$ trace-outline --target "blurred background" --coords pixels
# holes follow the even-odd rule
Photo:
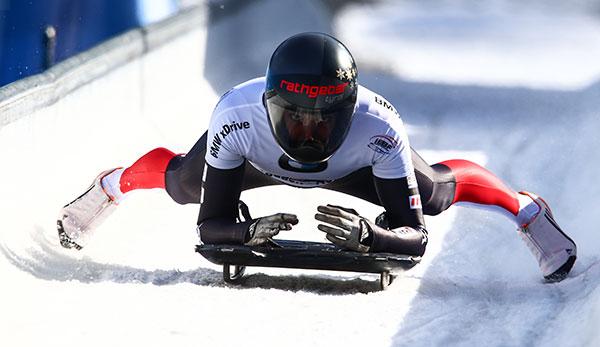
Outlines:
[[[130,29],[154,23],[195,5],[206,5],[209,9],[211,39],[206,47],[211,65],[206,74],[218,91],[247,78],[249,70],[258,75],[264,71],[266,61],[274,45],[293,33],[300,31],[315,30],[334,34],[352,48],[363,67],[399,74],[408,79],[444,81],[575,88],[590,83],[600,70],[597,62],[600,57],[598,23],[600,19],[600,1],[594,0],[531,0],[527,1],[505,0],[478,1],[474,0],[430,0],[418,1],[394,0],[130,0],[0,0],[0,86],[43,71],[50,66]],[[228,54],[243,51],[242,63],[237,54]],[[572,64],[573,59],[583,60],[580,64]],[[495,69],[500,63],[505,68]],[[221,78],[224,73],[232,78]]]
[[[54,64],[92,47],[101,42],[132,28],[149,24],[170,16],[186,5],[184,2],[176,0],[30,0],[0,0],[0,86],[43,71]]]
[[[600,56],[598,25],[600,21],[600,0],[559,1],[555,0],[493,0],[487,1],[465,0],[433,0],[417,1],[393,0],[163,0],[0,0],[0,86],[43,71],[52,65],[130,29],[147,25],[166,18],[194,5],[206,5],[210,11],[210,41],[206,48],[209,55],[207,75],[218,91],[247,79],[250,71],[257,75],[264,71],[265,63],[274,45],[295,32],[315,30],[334,34],[354,49],[361,66],[398,74],[408,79],[462,82],[575,88],[592,82],[600,74],[600,64],[596,64]],[[581,64],[569,64],[574,59],[582,60]],[[400,55],[385,54],[391,50],[397,51]],[[380,39],[385,37],[386,45],[382,47]],[[494,67],[501,63],[500,71]]]

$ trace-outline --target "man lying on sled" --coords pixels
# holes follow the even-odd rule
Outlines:
[[[85,193],[62,209],[58,222],[62,246],[80,249],[95,226],[134,189],[164,188],[173,200],[181,204],[200,203],[198,231],[203,243],[259,245],[283,230],[289,230],[299,221],[294,214],[281,213],[236,223],[240,195],[243,190],[278,184],[304,188],[320,187],[352,195],[383,207],[386,211],[373,222],[349,208],[327,205],[319,206],[315,218],[321,222],[318,227],[331,242],[345,249],[361,252],[383,252],[422,256],[428,243],[423,214],[437,215],[458,201],[502,207],[519,228],[519,233],[537,260],[544,277],[551,281],[563,280],[576,260],[576,245],[558,226],[546,202],[532,193],[514,191],[483,167],[465,160],[449,160],[429,166],[411,147],[402,120],[392,105],[381,96],[357,83],[357,70],[353,57],[344,45],[329,35],[318,33],[302,33],[285,40],[273,53],[265,76],[238,85],[222,96],[213,113],[209,128],[186,155],[177,155],[164,148],[157,148],[144,155],[129,167],[109,170],[100,174]]]

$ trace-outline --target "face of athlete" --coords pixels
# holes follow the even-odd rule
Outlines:
[[[297,111],[285,111],[283,115],[283,120],[289,135],[291,142],[291,146],[296,148],[303,147],[311,147],[320,151],[324,151],[328,143],[331,132],[335,125],[335,119],[334,114],[329,114],[312,111],[295,110]]]
[[[326,109],[318,108],[307,108],[292,104],[276,94],[266,93],[264,101],[269,118],[272,132],[276,140],[284,152],[295,161],[303,163],[318,163],[327,160],[341,146],[349,127],[354,110],[355,100],[350,100],[335,107],[330,107]]]

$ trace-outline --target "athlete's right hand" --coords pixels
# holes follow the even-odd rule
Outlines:
[[[298,219],[296,215],[284,213],[277,214],[261,218],[252,223],[248,230],[249,240],[244,244],[250,246],[254,246],[262,244],[268,241],[272,237],[276,235],[283,230],[291,230],[293,225],[298,224]]]

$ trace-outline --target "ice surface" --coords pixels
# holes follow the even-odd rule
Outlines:
[[[0,129],[0,156],[3,161],[0,177],[0,274],[2,278],[0,333],[3,345],[43,346],[168,345],[178,346],[287,345],[471,345],[512,346],[535,345],[593,346],[600,345],[600,244],[596,230],[600,217],[595,211],[600,188],[596,183],[600,156],[600,87],[598,75],[600,21],[572,10],[564,20],[551,8],[512,20],[501,7],[493,11],[451,13],[385,4],[372,7],[352,7],[337,15],[331,28],[317,1],[306,2],[290,13],[274,0],[243,6],[231,17],[226,16],[82,88],[56,104]],[[579,258],[570,277],[558,284],[544,284],[532,257],[515,233],[513,225],[500,214],[454,206],[440,216],[426,218],[431,239],[425,259],[384,292],[374,292],[376,276],[333,272],[251,269],[247,289],[230,288],[222,283],[220,269],[194,254],[196,206],[178,206],[161,190],[133,193],[98,231],[89,246],[79,253],[60,249],[54,225],[60,207],[83,191],[100,170],[129,164],[152,147],[163,146],[185,153],[204,130],[219,93],[235,80],[250,78],[264,70],[256,65],[285,34],[310,29],[337,32],[359,58],[360,82],[391,100],[407,122],[413,146],[430,162],[456,157],[471,159],[490,168],[517,189],[530,189],[548,200],[560,225],[579,243]],[[255,216],[284,211],[297,212],[302,224],[281,237],[322,241],[311,218],[318,204],[335,203],[352,207],[373,218],[380,208],[333,192],[275,187],[243,193]],[[227,70],[227,63],[244,56],[238,43],[260,42],[245,63]],[[258,13],[266,13],[248,32],[239,29],[239,23],[251,23]],[[433,29],[422,40],[419,31],[424,22]],[[449,68],[441,69],[439,57],[449,57]],[[485,53],[464,48],[486,44]],[[470,16],[467,21],[453,20],[454,16]],[[217,47],[222,56],[203,49]],[[288,26],[275,31],[287,19]],[[430,7],[443,2],[428,1]]]

